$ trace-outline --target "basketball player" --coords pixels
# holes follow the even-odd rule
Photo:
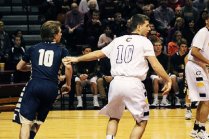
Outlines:
[[[194,127],[191,136],[194,137],[198,139],[209,139],[207,132],[206,134],[205,125],[209,112],[209,81],[208,74],[209,56],[209,17],[205,20],[206,26],[199,30],[194,37],[192,43],[191,49],[188,55],[188,62],[187,62],[185,70],[187,83],[188,84],[189,94],[191,101],[199,101],[199,104],[196,111],[196,119],[194,123]]]
[[[83,56],[77,57],[68,57],[63,60],[64,64],[69,64],[69,62],[73,62],[88,61],[98,59],[106,56],[110,58],[111,66],[111,74],[115,78],[111,81],[108,96],[108,103],[100,112],[100,114],[104,114],[110,117],[107,127],[106,139],[114,139],[116,135],[118,124],[125,108],[125,107],[129,110],[136,122],[129,139],[137,139],[141,138],[145,129],[149,115],[149,106],[147,101],[146,103],[146,91],[143,83],[142,82],[146,77],[148,69],[148,60],[153,68],[165,81],[165,85],[163,89],[163,94],[168,93],[171,88],[171,80],[163,68],[159,63],[155,56],[152,43],[146,38],[146,36],[150,30],[149,23],[149,19],[146,15],[136,14],[130,20],[132,35],[125,35],[115,39],[108,45],[101,50],[95,51]]]
[[[62,63],[62,58],[68,55],[67,49],[60,47],[58,44],[60,41],[62,35],[60,26],[62,25],[58,22],[54,21],[48,21],[43,24],[41,28],[41,32],[42,42],[30,47],[20,62],[16,66],[17,70],[26,71],[24,70],[29,70],[30,66],[27,66],[27,63],[31,62],[32,68],[32,74],[31,79],[26,86],[23,91],[26,91],[21,94],[22,99],[19,105],[20,109],[18,114],[17,112],[14,118],[14,121],[18,121],[18,117],[20,118],[20,122],[21,126],[19,137],[21,139],[33,139],[37,132],[40,126],[45,120],[50,109],[58,94],[58,72],[60,67]],[[66,81],[65,88],[64,86],[63,91],[70,91],[71,79],[72,73],[72,69],[69,64],[65,69]]]

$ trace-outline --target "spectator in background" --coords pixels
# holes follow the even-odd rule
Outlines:
[[[118,7],[114,1],[112,0],[104,0],[104,2],[100,4],[102,5],[99,6],[100,8],[101,17],[102,23],[103,21],[106,25],[109,21],[112,21],[114,19],[114,15],[117,11]]]
[[[155,37],[156,38],[152,38],[151,42],[153,43],[155,54],[158,60],[169,75],[171,80],[172,80],[172,88],[177,96],[179,94],[179,90],[177,82],[177,78],[176,77],[170,70],[169,63],[170,65],[169,57],[165,54],[163,52],[162,47],[163,49],[162,42],[159,38]],[[151,71],[151,75],[150,78],[152,79],[153,87],[154,99],[152,104],[150,105],[155,107],[161,105],[159,106],[167,107],[171,105],[169,102],[167,98],[167,95],[164,95],[162,100],[160,104],[159,101],[158,96],[160,89],[160,85],[164,83],[162,79],[157,75],[151,67],[150,73]],[[178,97],[176,97],[176,101],[175,105],[178,106],[180,106],[180,101]]]
[[[66,28],[65,32],[65,36],[67,41],[67,43],[70,48],[71,49],[75,50],[77,44],[81,44],[85,39],[84,38],[84,27],[83,29],[84,21],[84,16],[80,11],[79,13],[78,6],[76,3],[72,3],[71,6],[71,10],[66,13],[65,24],[65,28]]]
[[[104,28],[104,33],[100,35],[98,42],[98,48],[100,49],[104,47],[110,43],[115,37],[115,36],[112,32],[112,30],[110,26],[108,25],[107,24]]]
[[[172,10],[169,6],[168,8],[168,4],[167,6],[168,2],[167,0],[160,0],[160,6],[155,9],[154,9],[153,13],[154,11],[154,17],[157,23],[157,24],[156,28],[158,32],[163,36],[161,37],[166,37],[169,29],[170,29],[171,26],[170,25],[172,20],[174,20],[175,16],[173,9]]]
[[[208,11],[206,9],[202,11],[201,11],[199,15],[199,18],[196,23],[196,29],[198,30],[205,26],[205,20],[206,20],[208,15]]]
[[[12,39],[11,37],[13,46],[15,44],[15,40],[16,36],[19,36],[21,39],[21,44],[20,44],[24,49],[26,44],[24,39],[23,36],[22,30],[18,29],[13,33],[15,34],[12,34]]]
[[[193,0],[193,7],[195,7],[198,11],[199,15],[205,8],[206,10],[208,0]]]
[[[27,82],[29,79],[31,73],[30,71],[26,72],[24,72],[16,70],[16,66],[20,60],[21,60],[25,53],[25,49],[21,42],[21,37],[18,35],[14,37],[14,43],[11,48],[9,52],[9,56],[8,60],[6,64],[6,69],[12,70],[16,71],[14,73],[14,82]]]
[[[99,38],[100,34],[101,36],[102,30],[102,24],[100,20],[100,12],[95,10],[94,12],[93,10],[92,17],[92,18],[88,20],[86,24],[85,23],[86,39],[87,44],[89,44],[92,48],[92,50],[96,50],[98,49],[97,45]]]
[[[78,7],[79,11],[83,14],[86,14],[92,7],[97,10],[99,10],[99,6],[98,5],[97,0],[81,0],[79,4],[79,9]]]
[[[108,101],[107,94],[107,90],[109,89],[109,85],[113,78],[111,75],[110,71],[111,69],[110,60],[106,57],[101,59],[100,60],[99,69],[97,82],[98,90],[98,91],[100,95],[100,97],[102,101],[102,105],[104,106],[106,105]]]
[[[185,65],[184,60],[188,52],[188,48],[186,39],[182,38],[178,43],[179,48],[178,52],[177,52],[172,56],[171,57],[171,62],[170,60],[171,64],[169,64],[173,67],[171,68],[174,74],[176,75],[178,84],[179,86],[179,94],[175,94],[180,98],[183,98],[184,92],[183,93],[184,87],[184,78],[185,74],[184,76]]]
[[[169,43],[168,41],[167,52],[167,53],[170,57],[171,56],[176,53],[179,49],[178,43],[181,39],[182,38],[182,34],[181,31],[178,30],[174,32],[172,39]]]
[[[182,17],[178,17],[175,19],[175,23],[174,26],[169,29],[168,31],[168,35],[166,39],[167,43],[168,42],[172,41],[174,34],[176,31],[182,31],[184,29],[185,23],[184,19]]]
[[[126,22],[124,18],[123,18],[121,13],[120,12],[116,12],[114,16],[114,20],[109,22],[109,23],[111,27],[113,35],[114,34],[118,37],[123,35],[123,33],[126,29]]]
[[[6,64],[8,69],[13,70],[17,69],[16,68],[17,63],[20,61],[25,53],[25,49],[24,48],[21,44],[21,37],[19,36],[15,36],[14,39],[14,44],[9,51],[9,56],[7,64]]]
[[[84,12],[84,24],[87,24],[85,23],[92,19],[93,12],[95,11],[99,11],[96,6],[97,6],[97,1],[95,0],[89,0],[88,3],[88,10],[85,14]]]
[[[83,103],[82,98],[83,88],[88,85],[90,85],[90,89],[93,95],[93,105],[95,109],[99,108],[98,96],[97,83],[97,66],[98,62],[96,61],[91,61],[87,62],[83,62],[77,63],[76,71],[76,75],[77,75],[75,79],[76,89],[76,94],[78,102],[77,107],[77,109],[83,109]],[[82,54],[84,55],[90,53],[92,50],[90,46],[84,46],[82,49]]]
[[[195,20],[190,20],[186,22],[185,23],[185,27],[182,31],[183,36],[187,41],[188,47],[190,48],[192,41],[193,38],[197,31],[195,22],[193,21]]]
[[[198,20],[199,16],[198,10],[193,6],[193,1],[191,0],[185,0],[185,5],[186,6],[182,7],[182,13],[185,20],[185,22],[187,22],[191,20],[194,20],[196,22]]]
[[[0,62],[6,62],[8,59],[8,53],[11,48],[11,46],[10,39],[8,33],[4,31],[4,22],[2,21],[0,21]]]

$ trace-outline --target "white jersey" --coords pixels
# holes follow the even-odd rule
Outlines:
[[[152,43],[145,37],[144,36],[136,35],[125,35],[115,39],[108,45],[102,49],[102,52],[110,59],[111,65],[111,72],[112,76],[121,76],[136,77],[142,80],[146,79],[147,72],[149,68],[148,63],[145,57],[148,56],[155,56]]]
[[[198,31],[194,37],[192,43],[192,47],[196,47],[200,49],[200,53],[206,58],[209,59],[209,30],[205,27],[204,27]],[[188,55],[188,60],[195,61],[199,61],[191,55],[191,50]]]

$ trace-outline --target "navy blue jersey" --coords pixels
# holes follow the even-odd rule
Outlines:
[[[58,72],[62,61],[60,60],[63,58],[68,55],[68,50],[65,48],[59,46],[58,44],[46,42],[42,42],[30,47],[23,57],[22,59],[26,62],[28,63],[31,62],[32,66],[32,71],[31,78],[34,79],[34,78],[41,79],[45,79],[53,81],[58,82]]]

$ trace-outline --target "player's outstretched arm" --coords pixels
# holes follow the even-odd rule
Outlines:
[[[163,91],[163,95],[168,94],[171,89],[172,83],[172,82],[168,75],[164,69],[155,56],[151,56],[147,57],[147,58],[151,65],[153,69],[157,74],[158,75],[164,79],[165,81],[165,82],[164,86],[162,90]]]
[[[64,65],[66,65],[70,63],[76,63],[82,61],[91,61],[99,59],[105,57],[105,54],[100,50],[96,50],[98,51],[94,51],[84,55],[77,57],[65,57],[62,61]]]

